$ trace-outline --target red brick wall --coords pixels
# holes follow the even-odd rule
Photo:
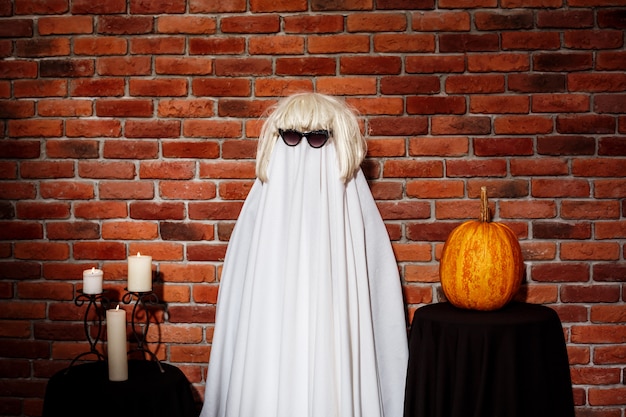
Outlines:
[[[181,368],[195,385],[200,400],[209,352],[219,273],[230,232],[254,177],[255,143],[263,111],[280,96],[307,89],[341,96],[361,111],[370,147],[364,168],[394,244],[409,311],[439,300],[438,258],[444,239],[454,226],[477,215],[479,187],[487,184],[496,219],[510,225],[519,235],[526,262],[527,280],[518,298],[555,307],[564,324],[579,416],[624,417],[626,365],[626,97],[625,0],[255,0],[12,0],[0,0],[0,22],[0,240],[0,415],[40,415],[47,378],[87,347],[82,328],[83,310],[73,304],[82,270],[95,265],[105,270],[105,288],[117,293],[125,287],[126,257],[138,251],[152,255],[160,282],[154,286],[169,312],[160,322],[161,344],[156,347],[160,358]]]

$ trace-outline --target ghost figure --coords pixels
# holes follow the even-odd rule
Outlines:
[[[261,131],[257,154],[256,178],[232,233],[223,268],[202,417],[398,417],[402,416],[407,358],[406,321],[399,274],[387,232],[360,167],[367,149],[355,114],[339,99],[316,93],[301,93],[282,99],[267,119]]]

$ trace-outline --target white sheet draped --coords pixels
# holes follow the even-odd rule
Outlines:
[[[278,140],[272,154],[266,183],[255,182],[245,202],[230,240],[223,269],[202,417],[402,417],[407,356],[406,323],[398,270],[386,230],[362,172],[346,184],[339,177],[333,141],[318,149],[313,149],[303,140],[298,146],[290,147]]]

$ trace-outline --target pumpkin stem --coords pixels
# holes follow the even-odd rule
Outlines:
[[[483,222],[489,222],[491,221],[491,217],[488,202],[487,194],[487,190],[486,186],[481,186],[480,193],[481,202],[480,221]]]

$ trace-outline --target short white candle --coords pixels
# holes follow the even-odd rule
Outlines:
[[[98,294],[102,293],[103,289],[103,271],[94,267],[92,269],[83,271],[83,293],[88,294]]]
[[[128,261],[128,283],[127,288],[129,292],[148,292],[152,291],[152,257],[138,253],[136,256],[129,256]]]
[[[126,334],[126,311],[122,309],[120,310],[118,305],[116,309],[108,309],[106,312],[108,368],[110,381],[124,381],[128,379],[127,339]]]

